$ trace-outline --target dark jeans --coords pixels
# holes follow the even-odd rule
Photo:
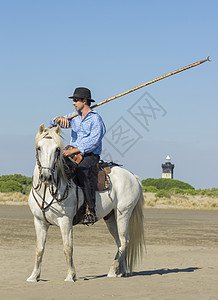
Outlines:
[[[96,164],[99,162],[100,156],[93,153],[89,153],[85,154],[82,161],[78,166],[76,173],[81,186],[83,190],[86,203],[87,203],[90,210],[93,210],[95,206],[95,194],[97,179]]]

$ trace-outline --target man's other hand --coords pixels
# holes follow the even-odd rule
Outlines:
[[[61,117],[56,118],[54,122],[55,124],[59,124],[60,126],[64,128],[68,128],[69,127],[69,123],[68,119],[63,117],[64,116],[59,116]]]

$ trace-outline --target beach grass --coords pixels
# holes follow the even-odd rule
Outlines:
[[[210,197],[201,195],[201,196],[197,195],[193,196],[189,195],[181,195],[177,194],[172,196],[169,198],[161,198],[155,197],[155,193],[144,193],[145,207],[162,208],[176,208],[197,209],[218,209],[218,197]]]
[[[0,204],[13,205],[27,205],[28,203],[28,195],[23,194],[19,192],[9,192],[7,193],[0,193]]]
[[[145,207],[158,208],[175,208],[198,209],[218,209],[218,197],[213,197],[194,195],[196,196],[186,195],[181,195],[177,194],[172,196],[169,198],[161,198],[155,197],[155,193],[148,192],[144,194]],[[19,192],[13,192],[9,193],[0,193],[0,204],[11,205],[28,205],[28,195],[25,195]]]

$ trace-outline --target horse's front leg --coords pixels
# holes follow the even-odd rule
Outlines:
[[[39,280],[41,271],[41,264],[44,251],[47,234],[48,228],[49,228],[49,224],[45,224],[44,221],[42,221],[34,217],[34,221],[36,234],[36,251],[35,262],[33,271],[31,275],[27,280],[27,281],[31,282],[35,282]]]
[[[76,279],[76,273],[75,268],[73,262],[73,235],[72,220],[71,220],[67,217],[63,217],[59,223],[60,228],[62,237],[64,250],[64,255],[65,253],[67,263],[68,271],[65,281],[75,281]]]

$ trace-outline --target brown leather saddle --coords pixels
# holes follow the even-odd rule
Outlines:
[[[95,173],[94,176],[94,186],[96,191],[100,191],[109,190],[110,188],[110,180],[109,175],[111,172],[111,167],[114,166],[110,163],[100,161],[96,166],[93,171]],[[76,176],[73,179],[74,183],[78,186],[80,186],[79,180],[78,180]]]
[[[97,165],[97,191],[102,191],[106,190],[110,188],[110,179],[108,175],[109,174],[111,173],[111,169],[112,165],[108,165],[110,164],[102,161],[100,161]]]

